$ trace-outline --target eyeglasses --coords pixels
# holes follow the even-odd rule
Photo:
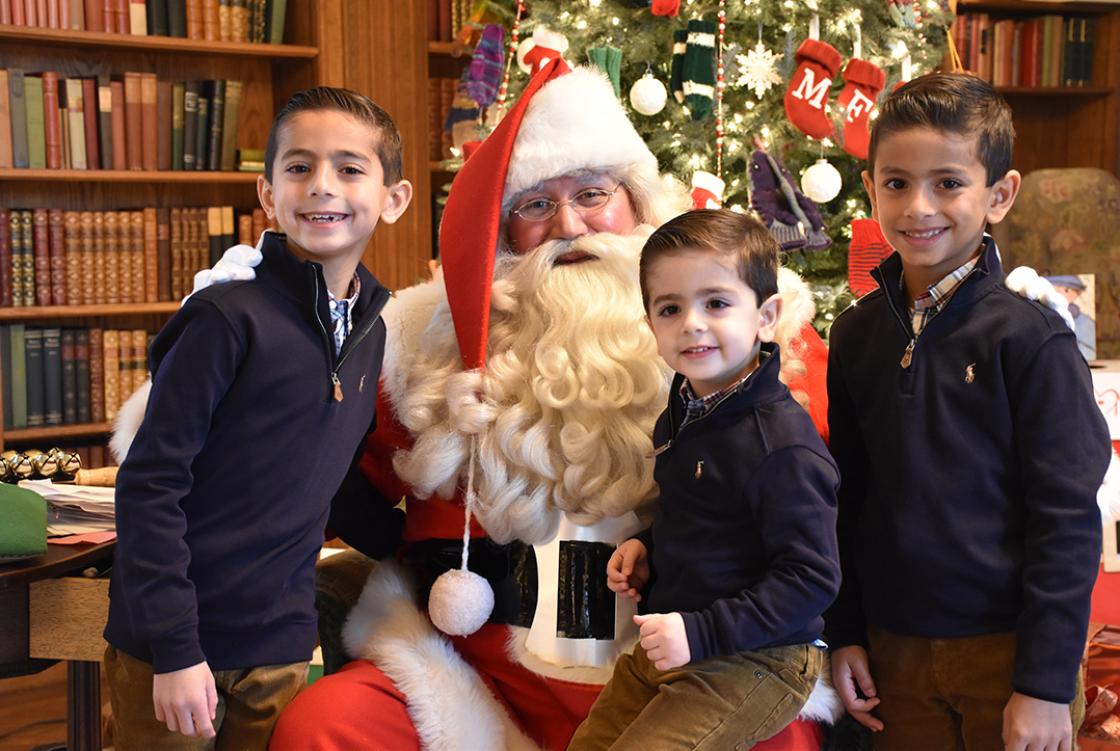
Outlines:
[[[569,205],[582,216],[592,215],[605,207],[610,201],[615,193],[622,187],[620,183],[610,190],[597,187],[583,189],[568,200],[559,202],[543,197],[531,200],[512,210],[511,213],[529,222],[540,222],[545,221],[553,217],[561,206]]]

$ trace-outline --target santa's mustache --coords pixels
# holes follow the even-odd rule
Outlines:
[[[643,226],[633,233],[626,235],[602,232],[569,239],[550,240],[525,254],[500,253],[496,259],[494,276],[496,280],[510,280],[519,290],[534,289],[551,273],[608,274],[626,278],[635,277],[641,248],[651,229]]]

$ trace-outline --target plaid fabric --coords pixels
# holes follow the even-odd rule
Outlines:
[[[962,281],[973,271],[979,260],[979,254],[928,288],[926,293],[915,299],[913,308],[909,311],[911,319],[912,330],[916,336],[920,334],[929,321],[943,308]],[[981,254],[989,239],[985,237],[984,243],[981,247]]]
[[[336,349],[336,355],[340,352],[342,345],[352,329],[352,317],[353,307],[356,303],[360,293],[360,279],[355,272],[350,288],[350,297],[338,301],[328,289],[329,299],[328,303],[333,329],[333,333]]]
[[[757,370],[757,368],[741,379],[716,392],[704,397],[699,397],[695,395],[687,378],[682,382],[679,393],[685,405],[685,414],[682,427],[692,421],[701,418],[710,412],[725,398],[740,388]],[[759,355],[763,358],[770,356],[764,352]]]

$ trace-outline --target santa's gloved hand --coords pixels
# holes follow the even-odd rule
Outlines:
[[[1069,311],[1067,299],[1055,289],[1053,285],[1046,279],[1038,275],[1034,269],[1026,266],[1019,266],[1008,273],[1005,279],[1006,286],[1017,294],[1024,298],[1036,301],[1052,309],[1060,315],[1070,329],[1074,331],[1074,323],[1073,318]]]
[[[191,295],[211,285],[234,281],[246,281],[255,279],[255,267],[260,264],[262,257],[260,249],[266,233],[262,233],[256,247],[243,244],[239,244],[229,248],[212,268],[201,270],[195,274]],[[190,294],[183,300],[189,299]]]

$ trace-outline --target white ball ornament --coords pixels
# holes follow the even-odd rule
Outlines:
[[[459,636],[472,634],[487,622],[495,603],[493,590],[487,580],[474,572],[462,569],[452,569],[439,576],[432,585],[428,601],[429,617],[434,625],[445,634]]]
[[[838,195],[842,187],[842,177],[838,170],[826,160],[822,158],[805,170],[801,179],[801,187],[804,194],[816,203],[821,204],[829,202]]]
[[[657,114],[663,110],[667,101],[667,90],[664,84],[650,73],[646,74],[632,85],[629,94],[631,104],[636,111],[643,115],[652,116]]]

